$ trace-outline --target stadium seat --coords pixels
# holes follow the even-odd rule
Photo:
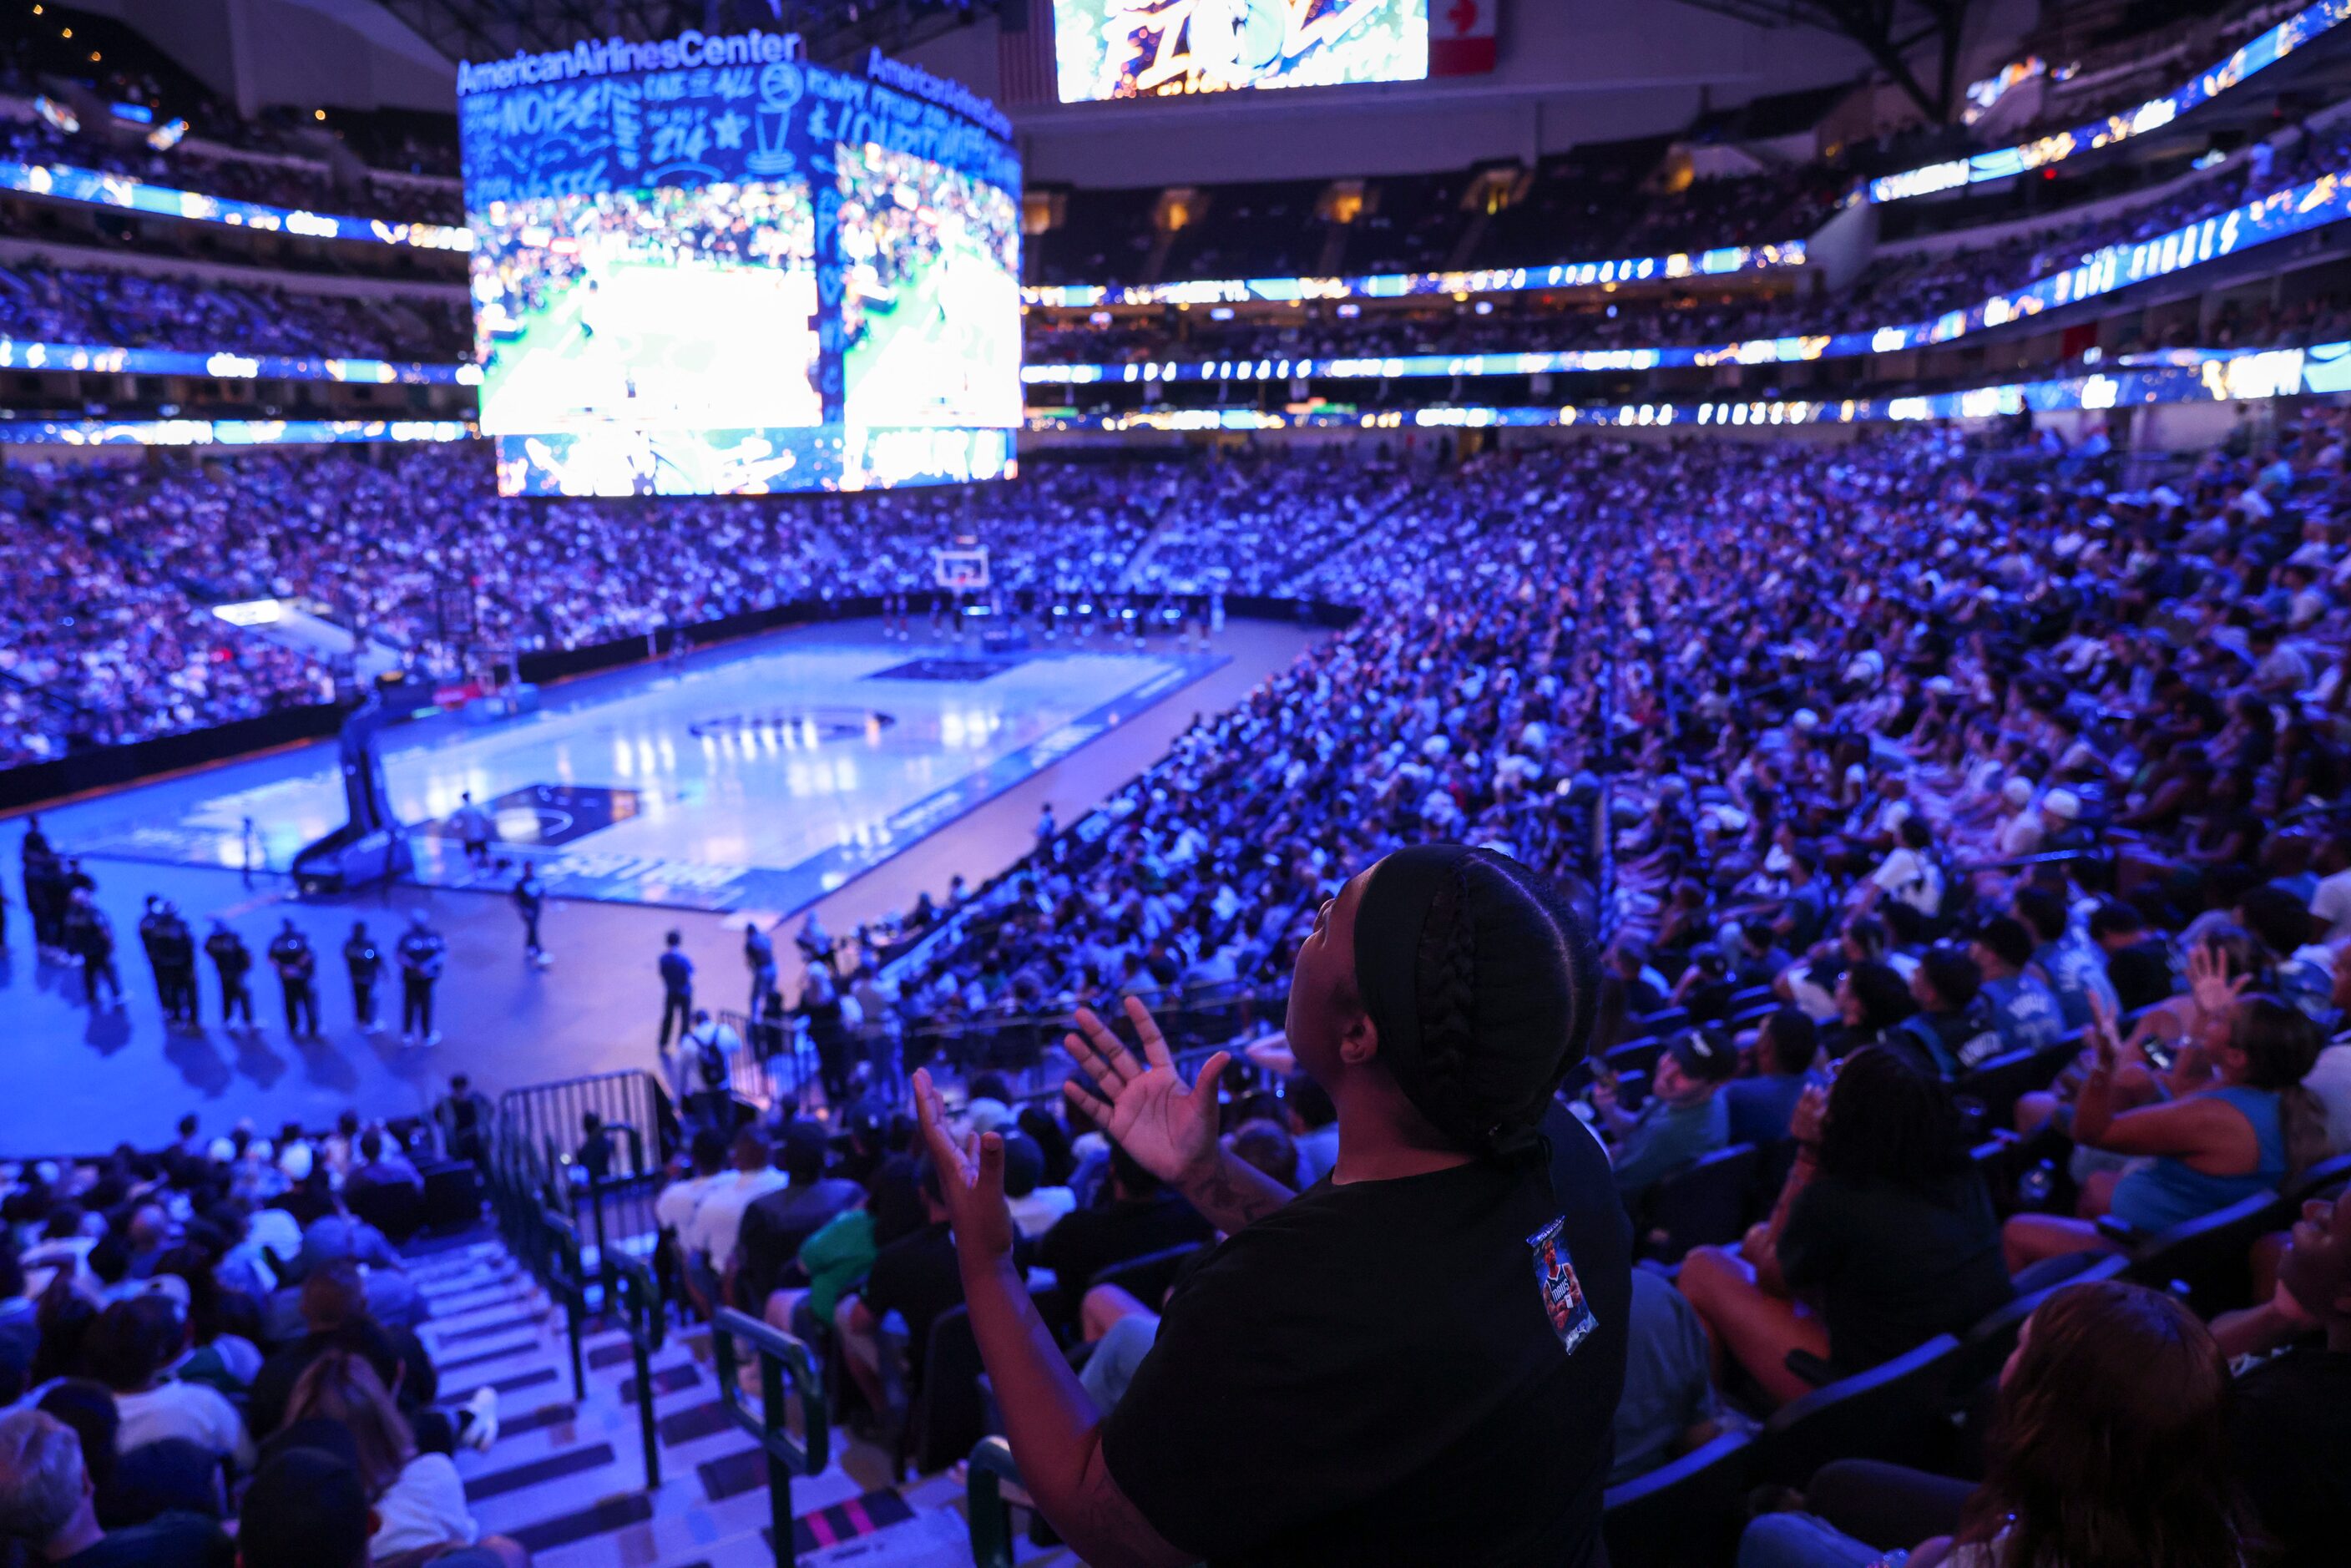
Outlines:
[[[1801,1489],[1822,1465],[1834,1458],[1865,1457],[1931,1468],[1943,1447],[1941,1407],[1959,1363],[1961,1345],[1956,1337],[1944,1333],[1876,1368],[1832,1383],[1782,1407],[1771,1416],[1756,1438],[1751,1468],[1756,1479]]]
[[[1743,1525],[1752,1442],[1745,1434],[1731,1432],[1654,1471],[1605,1491],[1603,1533],[1614,1568],[1681,1568],[1685,1565],[1727,1562]]]
[[[1763,1157],[1758,1146],[1741,1144],[1706,1155],[1681,1170],[1658,1180],[1648,1191],[1642,1206],[1643,1249],[1647,1255],[1676,1262],[1693,1247],[1727,1244],[1738,1240],[1745,1228]]]
[[[1116,1285],[1154,1312],[1158,1311],[1183,1264],[1199,1250],[1198,1244],[1187,1243],[1119,1262],[1096,1272],[1088,1282],[1088,1289],[1101,1285]]]
[[[1979,1321],[1963,1337],[1954,1374],[1954,1387],[1963,1393],[1998,1373],[2015,1345],[2024,1322],[2049,1297],[2069,1286],[2116,1278],[2124,1272],[2127,1260],[2114,1254],[2081,1253],[2042,1261],[2018,1276],[2018,1292],[2009,1302]]]
[[[2152,1236],[2142,1237],[2110,1220],[2101,1220],[2100,1230],[2128,1247],[2125,1279],[2180,1293],[2201,1316],[2249,1304],[2251,1291],[2250,1249],[2261,1234],[2282,1228],[2293,1212],[2275,1191],[2262,1191],[2210,1214]]]
[[[381,1231],[395,1246],[405,1243],[423,1227],[427,1211],[423,1194],[417,1187],[397,1182],[369,1186],[346,1197],[352,1213]]]
[[[423,1226],[433,1231],[454,1230],[475,1223],[481,1216],[482,1186],[479,1170],[470,1163],[450,1162],[433,1166],[423,1171]]]
[[[2308,1167],[2291,1179],[2283,1190],[2283,1197],[2291,1207],[2290,1219],[2304,1202],[2342,1190],[2351,1180],[2351,1152],[2319,1162]]]

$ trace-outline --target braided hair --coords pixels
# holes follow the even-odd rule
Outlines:
[[[1416,965],[1415,998],[1421,1068],[1413,1098],[1439,1130],[1482,1155],[1513,1160],[1541,1147],[1532,1134],[1566,1069],[1582,1051],[1596,1014],[1597,962],[1589,936],[1563,892],[1521,862],[1481,851],[1456,860],[1438,884],[1421,930]]]

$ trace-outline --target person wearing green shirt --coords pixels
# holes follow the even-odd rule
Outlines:
[[[816,1325],[830,1325],[841,1297],[863,1281],[876,1258],[873,1217],[863,1205],[842,1211],[813,1233],[801,1246],[795,1260],[810,1281],[806,1287],[779,1289],[770,1294],[763,1314],[769,1324],[805,1340],[814,1340]]]

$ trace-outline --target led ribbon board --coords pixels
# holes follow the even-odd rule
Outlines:
[[[89,204],[186,220],[319,239],[357,241],[436,250],[463,251],[470,247],[473,236],[463,227],[317,213],[232,200],[145,182],[130,176],[66,165],[0,162],[0,189],[51,199]]]
[[[2351,20],[2351,0],[2319,0],[2252,39],[2178,88],[2130,110],[2018,145],[1924,166],[1869,181],[1865,193],[1872,203],[1893,202],[2013,176],[2158,130]]]

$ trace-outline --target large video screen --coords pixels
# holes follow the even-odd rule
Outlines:
[[[1428,0],[1054,0],[1057,94],[1062,103],[1228,91],[1425,79],[1428,75]]]
[[[952,85],[877,57],[862,78],[820,70],[799,60],[794,40],[752,32],[721,38],[690,32],[661,45],[613,44],[463,68],[459,85],[483,432],[496,440],[501,493],[540,496],[762,494],[1008,477],[1021,414],[1018,163],[1001,115]]]

